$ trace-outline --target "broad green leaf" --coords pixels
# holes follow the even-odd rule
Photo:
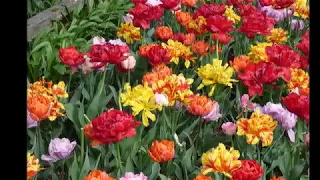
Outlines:
[[[187,136],[186,134],[191,134],[196,125],[198,124],[200,120],[199,119],[195,121],[190,125],[190,126],[186,128],[180,133],[178,137],[179,137],[179,139],[181,142],[184,141]]]
[[[89,173],[90,169],[90,163],[88,155],[88,152],[89,150],[87,146],[86,150],[87,148],[86,154],[83,165],[80,172],[79,179],[84,179],[84,175],[85,176]]]
[[[184,167],[190,172],[192,172],[194,169],[193,162],[191,161],[194,151],[194,146],[191,146],[186,152],[182,159],[181,163],[183,167]]]
[[[91,98],[88,92],[84,87],[82,90],[82,94],[89,102],[91,99]]]
[[[81,126],[78,120],[79,116],[78,115],[78,109],[76,104],[73,104],[69,103],[64,105],[65,107],[67,117],[78,127],[82,127]]]
[[[148,180],[156,180],[160,172],[160,168],[161,170],[159,163],[155,162],[154,162],[152,166],[152,172],[150,176],[149,175]]]
[[[173,162],[173,163],[176,167],[175,170],[175,174],[179,180],[183,180],[182,170],[181,169],[177,163]]]
[[[125,170],[125,172],[134,172],[134,167],[131,159],[130,156],[129,156],[126,161]]]
[[[77,156],[75,152],[74,157],[74,159],[72,164],[70,168],[69,167],[69,171],[68,175],[69,173],[69,178],[71,178],[71,180],[79,180],[79,168],[77,160]]]
[[[295,165],[290,171],[290,179],[295,180],[295,179],[299,179],[300,176],[301,178],[301,173],[303,172],[305,164],[305,162],[301,162],[301,163]]]
[[[142,141],[144,144],[148,144],[152,142],[155,138],[157,130],[157,124],[154,124],[154,125],[148,132],[144,137]]]

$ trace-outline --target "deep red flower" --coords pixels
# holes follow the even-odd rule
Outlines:
[[[173,36],[172,40],[181,42],[182,44],[186,38],[184,33],[175,33]]]
[[[224,16],[219,15],[215,15],[207,18],[207,22],[206,26],[207,30],[213,33],[227,33],[236,28],[231,27],[233,26],[233,22],[229,20]]]
[[[289,46],[288,45],[280,44],[273,44],[272,46],[266,47],[266,53],[268,56],[268,58],[269,62],[273,62],[274,63],[278,66],[286,68],[301,68],[302,66],[300,55]]]
[[[160,6],[167,9],[173,9],[181,3],[181,0],[160,0],[162,3]]]
[[[259,4],[262,6],[271,6],[275,0],[259,0]]]
[[[231,6],[238,7],[238,6],[243,4],[244,3],[249,3],[254,1],[252,0],[227,0],[226,4],[229,6]]]
[[[129,51],[129,48],[126,44],[125,46],[115,45],[108,43],[106,44],[105,44],[107,51],[109,60],[107,61],[111,64],[119,64],[126,59],[127,59]]]
[[[226,9],[225,4],[219,4],[211,3],[209,4],[203,4],[195,11],[193,15],[193,19],[195,19],[199,16],[202,16],[206,18],[210,16],[219,15],[223,15]]]
[[[99,116],[93,119],[91,123],[91,124],[88,125],[92,128],[88,128],[89,130],[86,134],[88,138],[97,142],[99,142],[96,144],[106,144],[118,142],[122,141],[123,139],[128,137],[132,137],[136,135],[136,132],[135,127],[136,127],[141,123],[137,121],[134,121],[134,116],[123,111],[113,109],[106,112],[104,112]]]
[[[99,64],[97,64],[91,68],[99,68],[103,67],[107,62],[108,64],[109,56],[107,52],[106,46],[98,44],[96,45],[91,46],[91,48],[90,52],[87,53],[87,56],[91,58],[90,62],[99,62]]]
[[[162,16],[164,12],[164,9],[159,6],[154,6],[152,7],[148,5],[140,3],[137,3],[133,9],[129,10],[129,13],[133,15],[133,25],[137,27],[140,27],[144,29],[150,28],[150,21],[160,19]]]
[[[257,7],[252,5],[253,4],[239,4],[236,9],[237,9],[237,10],[242,17],[247,16],[251,14],[260,13],[260,11]]]
[[[77,49],[73,46],[69,46],[71,47],[64,48],[60,48],[59,51],[59,58],[63,64],[70,66],[73,70],[76,70],[79,65],[83,64],[85,60],[83,54],[83,53],[77,51]]]
[[[310,43],[309,38],[310,37],[309,30],[307,30],[305,34],[301,37],[301,42],[297,44],[296,45],[301,52],[306,56],[309,56],[310,47]]]
[[[263,170],[260,164],[257,163],[256,160],[241,160],[241,168],[238,169],[232,172],[232,178],[229,180],[257,180],[261,178],[263,174]]]
[[[131,0],[132,3],[135,4],[141,3],[144,4],[148,1],[146,0]]]
[[[250,63],[249,63],[243,71],[243,73],[238,73],[238,78],[243,81],[243,82],[248,88],[248,92],[249,96],[253,96],[257,94],[262,96],[263,90],[263,84],[267,84],[275,86],[274,83],[280,77],[287,81],[289,81],[291,77],[290,71],[287,69],[277,67],[275,64],[262,61],[256,64]]]
[[[283,9],[288,7],[292,5],[295,1],[296,0],[261,0],[259,1],[261,6],[271,6],[275,9]]]
[[[260,12],[262,13],[254,13],[243,17],[243,22],[240,28],[239,27],[239,31],[244,33],[248,38],[254,38],[255,34],[266,35],[270,35],[271,33],[271,29],[273,29],[276,22],[275,22],[274,18],[268,17],[267,17],[265,12]]]
[[[170,62],[171,57],[170,56],[167,49],[164,48],[160,45],[155,45],[148,50],[147,55],[147,59],[149,59],[149,63],[153,66],[155,66],[161,64],[168,64],[166,63]]]
[[[295,114],[299,117],[306,120],[307,124],[309,124],[309,114],[310,108],[309,103],[310,101],[309,96],[301,95],[299,95],[293,92],[294,93],[290,93],[288,96],[284,97],[281,98],[283,103],[288,110],[289,111]]]
[[[226,33],[213,33],[212,36],[212,40],[215,42],[218,40],[219,43],[224,44],[228,44],[232,38],[232,36],[230,34]]]

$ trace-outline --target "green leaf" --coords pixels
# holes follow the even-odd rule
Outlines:
[[[160,168],[161,170],[159,163],[155,162],[154,162],[152,166],[152,172],[150,176],[149,175],[148,180],[156,180],[160,172]]]
[[[76,104],[73,104],[69,103],[64,105],[65,107],[67,117],[78,127],[82,127],[81,126],[78,120],[78,111],[77,111],[78,109]]]
[[[181,169],[177,163],[173,162],[173,163],[176,167],[175,171],[175,175],[176,175],[178,179],[183,180],[182,170]]]
[[[157,130],[157,124],[153,124],[155,125],[151,128],[143,139],[142,141],[144,144],[148,144],[155,139],[155,137]]]
[[[278,167],[279,167],[279,168],[281,172],[284,176],[285,179],[290,179],[290,172],[291,168],[290,159],[291,157],[290,152],[285,152],[285,153],[282,157]]]
[[[278,159],[272,162],[271,166],[269,168],[266,172],[266,174],[269,174],[273,169],[279,165],[281,159],[281,155],[279,158],[278,156]]]
[[[90,169],[90,163],[88,155],[88,147],[85,149],[87,149],[84,163],[83,162],[82,170],[81,168],[79,179],[84,179],[84,175],[85,176],[89,173]]]
[[[70,168],[69,167],[69,171],[68,175],[69,173],[69,179],[71,176],[71,180],[79,180],[78,176],[79,174],[79,168],[77,160],[77,156],[75,152],[74,157],[74,159],[72,164]]]
[[[86,98],[89,102],[91,98],[88,92],[84,87],[82,90],[82,94],[84,97],[85,98]]]
[[[169,180],[171,179],[165,176],[166,175],[159,174],[160,179],[163,180]]]
[[[118,101],[118,95],[116,94],[118,94],[116,90],[113,86],[109,85],[109,87],[112,93],[114,99],[117,106],[119,106],[118,103],[119,99]]]
[[[84,107],[83,103],[80,103],[80,105],[78,113],[79,123],[81,126],[82,127],[78,127],[80,128],[83,127],[87,124],[85,120],[84,119]]]
[[[187,136],[187,134],[191,134],[196,125],[198,124],[200,120],[198,118],[198,120],[193,122],[190,126],[186,128],[180,133],[179,138],[179,139],[181,142],[184,141]]]
[[[295,179],[299,179],[299,175],[300,177],[303,170],[304,170],[305,162],[301,162],[301,163],[295,165],[290,171],[290,179],[295,180]]]
[[[82,87],[83,89],[83,84],[80,84],[76,90],[75,91],[70,101],[70,103],[75,104],[73,103],[77,103],[80,99],[81,97]]]
[[[125,172],[133,172],[134,171],[134,167],[131,159],[130,156],[129,156],[126,161]]]
[[[155,29],[154,27],[152,28],[149,30],[148,29],[147,35],[148,37],[152,37],[153,33],[154,35]]]
[[[191,160],[194,150],[194,146],[191,146],[186,152],[182,159],[181,163],[183,167],[184,167],[190,172],[192,172],[194,169],[193,162],[192,164]]]

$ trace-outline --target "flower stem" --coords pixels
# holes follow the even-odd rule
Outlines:
[[[130,85],[130,71],[128,71],[128,82]]]
[[[258,143],[257,146],[257,151],[258,159],[258,163],[261,164],[261,159],[260,155],[261,157],[260,148],[260,143]]]
[[[121,159],[120,148],[120,144],[118,143],[116,144],[117,148],[117,159],[116,157],[117,161],[117,166],[120,170],[120,173],[122,173]]]
[[[119,91],[118,104],[119,104],[119,108],[122,112],[121,98],[120,94],[121,92],[121,87]]]
[[[40,140],[41,142],[41,137],[40,124],[36,127],[36,132],[37,144],[38,152],[37,156],[40,157],[42,153],[41,150],[41,144]]]
[[[89,117],[85,114],[84,115],[85,118],[88,122],[89,124],[91,121]]]
[[[100,96],[105,85],[105,81],[107,68],[107,65],[105,65],[104,68],[104,70],[102,82],[103,83],[100,89],[99,94]]]
[[[219,59],[219,54],[218,50],[219,44],[218,38],[217,37],[216,44],[216,49],[215,47],[216,51],[216,58]]]
[[[67,92],[68,92],[69,95],[70,93],[70,89],[72,78],[73,72],[71,72],[69,79]]]
[[[84,155],[84,130],[85,129],[81,128],[81,155],[80,164],[83,165]]]

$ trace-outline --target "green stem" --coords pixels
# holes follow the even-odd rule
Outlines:
[[[251,103],[256,96],[255,94],[249,101],[246,106],[245,111],[245,118],[247,118],[248,110],[249,107]]]
[[[257,153],[258,157],[258,163],[261,164],[261,158],[260,147],[260,143],[258,143],[257,146],[257,151],[258,155]]]
[[[218,39],[217,37],[216,44],[216,56],[218,60],[219,58],[219,51],[218,53],[219,43]]]
[[[81,128],[81,155],[80,164],[83,165],[84,155],[84,130],[85,129]]]
[[[100,96],[105,85],[105,81],[107,68],[107,65],[105,65],[104,68],[104,70],[102,82],[103,83],[100,89],[99,94]]]
[[[117,166],[120,170],[120,173],[122,173],[121,159],[120,148],[120,144],[118,143],[116,144],[117,148],[117,159],[116,157],[117,161]]]
[[[128,71],[128,82],[130,85],[130,71]]]
[[[231,142],[231,146],[234,147],[233,138],[233,136],[230,136]]]
[[[121,97],[120,95],[121,91],[121,87],[119,91],[118,102],[120,111],[122,111]]]
[[[91,121],[89,117],[88,119],[88,117],[85,113],[84,116],[88,123],[92,122]]]
[[[72,78],[73,72],[71,72],[69,79],[67,93],[68,91],[68,95],[70,93],[70,89]]]
[[[38,152],[37,156],[40,157],[42,153],[41,150],[41,135],[40,126],[40,122],[39,124],[36,128],[36,132],[37,144]]]

